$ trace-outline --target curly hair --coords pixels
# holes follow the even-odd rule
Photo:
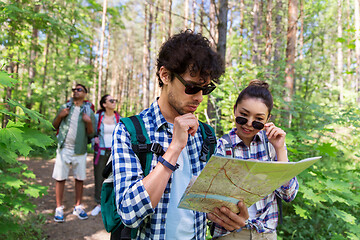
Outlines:
[[[164,43],[163,44],[158,55],[157,64],[157,74],[159,82],[159,86],[162,87],[164,82],[160,79],[159,70],[163,66],[172,73],[176,73],[180,75],[189,70],[191,76],[195,76],[199,71],[202,78],[207,79],[210,75],[210,79],[217,82],[219,77],[225,72],[224,62],[220,55],[212,49],[211,49],[209,40],[201,35],[200,33],[195,33],[189,29],[173,36]],[[172,81],[175,75],[171,74],[171,79]]]
[[[269,116],[273,107],[273,98],[271,93],[269,90],[269,84],[263,81],[257,79],[253,79],[246,88],[241,91],[238,97],[234,106],[234,110],[235,110],[237,105],[243,100],[250,98],[254,98],[261,99],[263,103],[267,106],[269,114]]]

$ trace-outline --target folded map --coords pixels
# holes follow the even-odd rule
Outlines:
[[[316,157],[304,159],[298,162],[272,162],[252,160],[245,160],[213,155],[199,176],[192,179],[189,184],[179,203],[178,207],[203,212],[211,212],[214,207],[218,207],[225,206],[234,212],[238,212],[237,203],[242,200],[248,207],[270,194],[275,190],[312,165],[322,157]]]

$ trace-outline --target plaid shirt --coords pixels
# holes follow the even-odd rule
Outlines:
[[[130,135],[121,121],[115,128],[113,136],[113,149],[112,147],[113,159],[114,189],[115,190],[117,210],[124,224],[133,228],[138,228],[136,239],[165,239],[165,227],[170,194],[172,177],[170,179],[166,187],[162,197],[158,204],[154,209],[151,203],[150,198],[142,182],[143,177],[143,171],[140,162],[131,147]],[[140,115],[143,120],[151,142],[156,142],[162,145],[166,152],[172,140],[172,131],[161,112],[157,101],[154,101],[150,108],[141,112]],[[187,147],[193,175],[199,175],[206,163],[199,161],[200,153],[203,141],[200,128],[199,128],[195,136],[189,136]],[[195,239],[205,239],[206,233],[206,213],[195,212],[194,226],[195,232]],[[155,153],[151,163],[151,170],[155,167],[158,161]]]
[[[260,233],[271,233],[276,231],[278,220],[278,208],[275,194],[276,194],[285,201],[288,202],[292,201],[295,197],[298,191],[299,185],[295,176],[287,183],[275,190],[275,191],[256,203],[256,216],[252,219],[248,219],[248,224],[245,228],[255,228]],[[248,159],[256,159],[262,161],[271,161],[268,156],[266,150],[264,143],[263,135],[262,131],[256,135],[248,148],[236,134],[236,127],[229,132],[235,158]],[[226,156],[226,151],[225,146],[228,142],[224,139],[220,138],[217,145],[216,154],[219,155]],[[216,226],[214,233],[214,237],[219,236],[229,233],[226,229]],[[268,151],[274,150],[272,144]],[[275,155],[273,160],[277,161],[276,153]]]

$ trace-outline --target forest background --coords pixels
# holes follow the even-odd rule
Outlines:
[[[210,96],[206,97],[196,113],[198,117],[214,126],[218,137],[232,128],[234,120],[232,107],[239,92],[254,78],[265,80],[270,84],[275,104],[271,120],[286,130],[289,155],[291,162],[318,155],[324,157],[317,164],[299,175],[300,189],[296,199],[290,204],[284,203],[284,220],[278,228],[279,239],[359,239],[360,191],[359,172],[360,148],[360,94],[360,25],[359,0],[187,0],[183,1],[171,0],[124,1],[106,0],[73,0],[53,1],[9,0],[0,2],[0,96],[1,127],[0,132],[0,238],[19,239],[31,236],[35,239],[41,239],[41,232],[34,222],[41,222],[41,217],[32,214],[35,208],[30,199],[46,194],[47,189],[33,183],[34,174],[16,160],[21,156],[44,156],[47,160],[55,155],[56,139],[51,123],[59,106],[71,97],[71,89],[76,81],[90,87],[89,100],[98,107],[99,97],[107,92],[119,100],[118,109],[122,116],[130,116],[149,106],[159,93],[156,75],[156,55],[161,45],[168,37],[185,29],[192,29],[205,35],[226,61],[226,73],[217,84],[217,89]]]

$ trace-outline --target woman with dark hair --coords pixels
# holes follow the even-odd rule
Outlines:
[[[96,136],[94,139],[95,144],[94,147],[94,168],[95,190],[95,200],[97,204],[95,208],[92,210],[91,215],[94,216],[98,215],[101,210],[100,200],[102,184],[104,180],[102,176],[103,169],[104,169],[111,153],[112,135],[114,129],[117,123],[119,122],[120,116],[115,110],[117,100],[108,94],[107,94],[102,97],[100,101],[100,105],[101,109],[97,111],[95,116],[97,129],[96,130]]]
[[[239,95],[234,106],[235,126],[230,132],[219,139],[216,154],[220,155],[249,160],[288,162],[287,152],[285,144],[286,133],[280,128],[269,122],[273,105],[273,99],[269,89],[269,85],[265,82],[254,79],[249,84]],[[230,233],[224,229],[216,228],[213,237],[223,236],[216,239],[260,239],[277,240],[276,228],[278,223],[279,210],[277,202],[282,200],[289,202],[293,200],[297,194],[299,185],[296,176],[292,179],[275,190],[275,191],[253,205],[248,207],[249,218],[246,226],[236,231]]]

